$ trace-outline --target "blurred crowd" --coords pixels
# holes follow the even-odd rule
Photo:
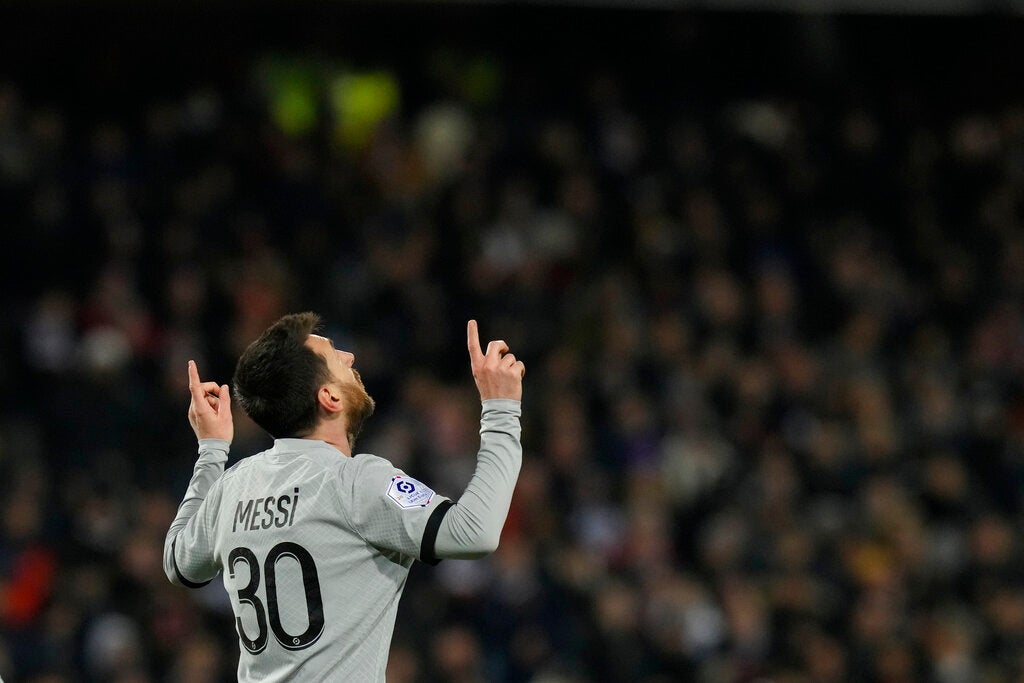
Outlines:
[[[483,337],[505,339],[525,363],[524,464],[500,549],[487,560],[414,567],[402,604],[388,668],[388,683],[757,681],[1024,682],[1024,488],[1024,104],[1005,101],[967,113],[919,108],[901,96],[872,93],[842,102],[780,94],[693,99],[644,89],[613,69],[582,73],[559,99],[546,99],[545,64],[515,67],[447,54],[429,63],[439,87],[429,91],[400,74],[376,80],[347,111],[344,92],[287,88],[292,71],[257,63],[243,87],[204,87],[143,102],[122,116],[83,122],[59,102],[36,102],[18,82],[0,83],[0,220],[3,225],[0,398],[0,673],[10,683],[233,681],[238,649],[229,603],[219,581],[195,592],[169,585],[160,566],[163,537],[190,476],[197,448],[187,421],[186,360],[195,357],[204,378],[227,383],[240,350],[285,311],[317,310],[339,348],[349,349],[378,408],[355,450],[384,456],[446,495],[458,497],[474,467],[479,413],[463,341],[465,319],[479,318]],[[269,445],[269,439],[237,411],[232,462]],[[341,131],[342,109],[357,121]]]

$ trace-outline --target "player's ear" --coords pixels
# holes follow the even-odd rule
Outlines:
[[[323,384],[317,392],[317,402],[322,408],[329,412],[338,412],[342,410],[344,406],[340,393],[333,387],[328,384]]]

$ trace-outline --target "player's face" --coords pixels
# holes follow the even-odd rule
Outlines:
[[[362,387],[362,382],[358,374],[353,367],[355,358],[354,354],[336,348],[331,340],[322,336],[313,334],[309,336],[307,343],[309,347],[324,358],[331,373],[339,383],[354,383]]]
[[[353,367],[355,358],[354,354],[336,348],[331,340],[319,335],[310,335],[306,343],[309,347],[324,358],[330,372],[342,393],[345,404],[346,422],[350,443],[354,443],[365,421],[374,412],[375,402],[366,391],[358,372]]]

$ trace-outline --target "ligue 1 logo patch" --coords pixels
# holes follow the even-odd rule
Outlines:
[[[428,506],[435,492],[418,480],[402,475],[396,475],[392,477],[386,494],[401,508],[406,509]]]

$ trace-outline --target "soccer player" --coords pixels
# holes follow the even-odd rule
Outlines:
[[[502,341],[491,341],[483,352],[475,320],[467,323],[467,340],[472,372],[482,403],[480,446],[475,474],[455,504],[375,454],[353,454],[354,440],[375,407],[354,367],[354,354],[335,348],[331,340],[314,333],[321,319],[312,313],[286,315],[267,329],[239,358],[233,380],[233,397],[253,420],[274,437],[274,446],[223,471],[233,433],[230,387],[201,381],[195,362],[188,362],[190,402],[188,417],[199,443],[199,456],[188,490],[165,539],[163,565],[170,582],[194,588],[203,586],[220,573],[232,603],[241,652],[238,669],[239,681],[323,680],[340,681],[383,681],[398,603],[413,561],[433,564],[444,558],[478,558],[496,550],[521,464],[520,403],[525,367]]]

